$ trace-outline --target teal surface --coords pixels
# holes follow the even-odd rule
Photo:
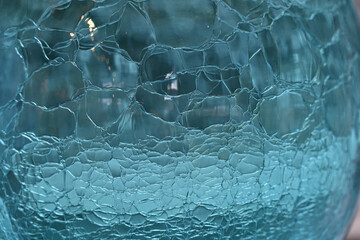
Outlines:
[[[357,199],[360,181],[360,36],[355,13],[351,2],[346,0],[174,0],[36,0],[0,0],[0,142],[0,239],[277,239],[343,239],[349,226]]]

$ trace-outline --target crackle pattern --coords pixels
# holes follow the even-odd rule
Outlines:
[[[360,165],[359,159],[360,54],[359,33],[351,2],[345,0],[109,0],[0,0],[0,156],[0,239],[329,239],[344,237],[359,190]]]

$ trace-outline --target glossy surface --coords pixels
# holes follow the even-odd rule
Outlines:
[[[360,171],[359,153],[360,57],[359,33],[351,2],[344,0],[283,0],[263,1],[253,0],[231,1],[204,0],[92,1],[0,1],[0,34],[0,238],[11,239],[323,239],[339,239],[345,236],[358,194]]]

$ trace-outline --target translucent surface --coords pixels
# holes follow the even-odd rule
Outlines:
[[[165,0],[71,0],[0,0],[0,157],[0,239],[340,239],[345,236],[358,194],[360,171],[359,153],[360,59],[359,34],[351,2],[344,0],[192,0],[187,1]]]

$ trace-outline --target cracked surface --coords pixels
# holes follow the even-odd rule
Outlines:
[[[346,0],[271,0],[198,0],[186,1],[164,0],[66,0],[10,1],[0,0],[0,13],[3,17],[0,29],[0,238],[9,239],[320,239],[344,238],[359,190],[360,164],[359,159],[360,54],[359,33],[351,2]]]

